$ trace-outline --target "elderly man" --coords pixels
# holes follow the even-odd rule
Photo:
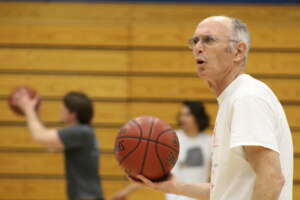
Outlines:
[[[219,106],[213,137],[213,147],[211,183],[188,184],[179,182],[173,179],[160,183],[154,183],[142,176],[138,176],[144,184],[153,189],[169,193],[184,195],[205,200],[292,200],[293,158],[293,148],[290,129],[282,106],[270,88],[263,83],[244,73],[249,47],[249,39],[247,26],[237,19],[221,16],[215,16],[204,19],[197,27],[193,37],[189,42],[193,52],[197,67],[197,72],[200,77],[205,80],[216,95]]]

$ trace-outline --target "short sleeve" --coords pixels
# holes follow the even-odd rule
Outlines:
[[[275,119],[274,112],[272,112],[271,107],[266,101],[258,97],[254,97],[246,97],[238,98],[233,104],[233,109],[231,125],[230,147],[233,148],[239,146],[261,146],[270,149],[274,151],[279,152],[278,143],[276,136],[276,124]]]
[[[207,145],[209,156],[211,156],[212,152],[212,136],[208,135],[207,134],[208,140],[208,145]]]
[[[65,149],[77,148],[83,146],[86,140],[86,135],[87,135],[86,131],[82,128],[78,126],[72,126],[70,127],[69,127],[58,130],[58,134],[60,138],[64,145]]]

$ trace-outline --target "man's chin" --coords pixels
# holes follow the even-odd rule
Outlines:
[[[207,77],[207,72],[206,74],[204,70],[199,71],[198,69],[197,73],[198,77],[203,78],[201,79],[206,79]]]

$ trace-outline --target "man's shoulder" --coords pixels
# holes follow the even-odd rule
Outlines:
[[[269,100],[275,96],[273,92],[269,86],[263,82],[249,75],[247,79],[245,79],[239,87],[238,87],[234,93],[233,97],[233,101],[243,98],[253,98],[260,99],[268,101]]]
[[[88,125],[76,124],[77,125],[73,125],[68,127],[66,127],[61,130],[68,132],[78,132],[88,134],[93,134],[94,131],[92,127]]]

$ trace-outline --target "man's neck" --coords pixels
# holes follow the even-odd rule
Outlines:
[[[220,95],[230,84],[232,82],[241,74],[244,72],[241,70],[238,71],[232,71],[229,73],[225,75],[218,79],[214,80],[209,80],[207,81],[209,86],[215,93],[217,97],[220,96]]]
[[[71,126],[78,125],[78,122],[76,121],[71,121],[73,122],[69,122],[64,125],[68,126]]]

